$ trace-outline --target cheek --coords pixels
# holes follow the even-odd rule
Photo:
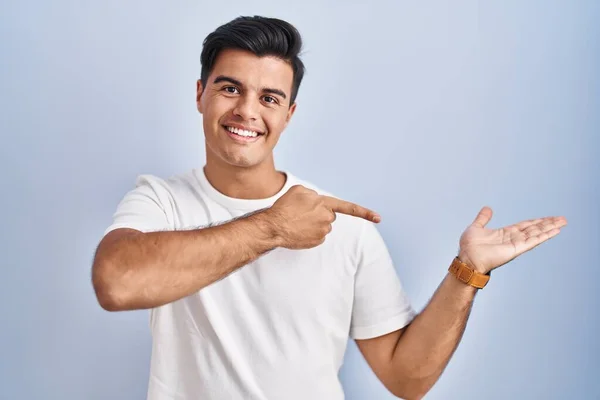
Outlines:
[[[225,98],[220,97],[216,97],[207,102],[205,110],[205,115],[207,122],[211,125],[219,125],[222,117],[230,113],[234,107],[234,103]]]
[[[265,123],[268,130],[271,134],[273,136],[279,137],[286,125],[286,115],[282,115],[281,113],[274,113],[270,114],[264,115],[263,119]]]

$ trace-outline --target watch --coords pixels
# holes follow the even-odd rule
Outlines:
[[[464,283],[480,289],[484,288],[488,282],[490,278],[490,273],[483,274],[474,270],[462,261],[457,257],[455,257],[450,266],[448,271],[456,277],[460,281]]]

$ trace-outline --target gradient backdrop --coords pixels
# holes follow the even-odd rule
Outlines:
[[[537,216],[565,215],[570,222],[560,235],[495,272],[489,286],[478,295],[463,341],[442,377],[426,399],[600,399],[599,325],[600,203],[600,3],[594,1],[406,2],[286,3],[282,2],[114,1],[85,2],[59,0],[1,2],[0,17],[0,166],[2,170],[2,220],[0,294],[0,399],[95,399],[145,399],[150,351],[147,311],[107,313],[97,305],[89,279],[94,250],[117,205],[141,172],[166,176],[204,165],[201,119],[195,109],[195,81],[199,76],[199,55],[204,37],[219,25],[239,15],[256,14],[285,18],[297,26],[305,39],[306,77],[299,94],[297,112],[277,149],[277,165],[338,195],[376,209],[384,216],[380,228],[396,262],[398,272],[416,308],[421,310],[437,287],[457,249],[458,237],[484,204],[496,211],[490,227],[499,227]],[[350,342],[341,375],[348,399],[391,399]]]

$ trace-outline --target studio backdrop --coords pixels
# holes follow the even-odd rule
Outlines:
[[[276,165],[338,196],[372,208],[382,215],[380,230],[392,254],[398,274],[416,309],[424,308],[457,252],[459,236],[484,204],[494,209],[493,228],[540,216],[564,215],[570,223],[559,235],[494,273],[489,285],[477,295],[464,339],[427,400],[600,399],[599,289],[600,240],[600,3],[593,1],[410,2],[406,1],[295,2],[117,1],[4,1],[0,6],[0,166],[3,175],[0,207],[3,211],[0,246],[0,398],[10,400],[126,400],[146,398],[151,345],[147,311],[108,313],[97,304],[89,276],[94,252],[122,196],[133,187],[137,174],[153,174],[166,177],[204,165],[202,121],[195,104],[195,83],[200,73],[199,57],[204,37],[218,26],[242,14],[279,17],[293,23],[303,35],[306,75],[299,92],[297,111],[276,150]],[[348,400],[393,399],[366,364],[353,342],[349,343],[340,377]]]

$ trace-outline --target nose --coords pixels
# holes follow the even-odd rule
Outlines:
[[[256,120],[258,117],[259,102],[252,96],[246,95],[244,96],[240,96],[236,105],[233,111],[234,114],[240,117],[245,120]]]

